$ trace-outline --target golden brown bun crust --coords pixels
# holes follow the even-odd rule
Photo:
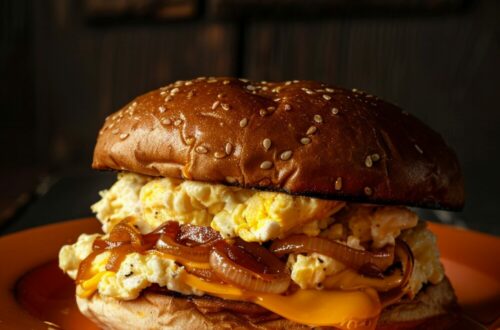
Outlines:
[[[93,168],[123,170],[154,176],[165,176],[257,188],[325,198],[350,200],[362,202],[403,204],[434,208],[460,209],[464,202],[463,180],[455,154],[445,143],[440,135],[414,117],[403,112],[397,107],[368,94],[308,81],[289,83],[244,82],[236,79],[219,78],[178,82],[151,92],[137,98],[122,109],[108,118],[100,132],[94,154]]]
[[[199,308],[189,299],[154,293],[146,293],[136,300],[130,301],[120,301],[95,295],[89,300],[77,298],[78,305],[83,314],[87,316],[103,329],[212,329],[216,330],[227,329],[293,329],[302,330],[311,329],[311,327],[283,319],[268,319],[243,317],[237,314],[226,311],[207,312]],[[455,318],[456,300],[450,283],[446,279],[438,285],[429,286],[412,301],[393,305],[385,309],[382,313],[377,329],[427,329],[431,326],[436,329],[445,329],[453,324]]]

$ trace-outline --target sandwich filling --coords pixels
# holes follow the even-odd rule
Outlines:
[[[184,295],[209,295],[231,300],[250,301],[292,321],[317,326],[335,326],[341,328],[373,328],[381,309],[402,299],[412,299],[427,283],[438,284],[444,276],[435,237],[411,210],[406,208],[358,204],[288,195],[284,193],[257,191],[221,185],[165,178],[154,178],[131,173],[121,173],[112,188],[101,193],[102,199],[91,207],[103,225],[104,234],[82,234],[75,244],[63,246],[59,255],[59,267],[77,282],[77,296],[89,299],[94,293],[123,300],[133,300],[153,284]]]

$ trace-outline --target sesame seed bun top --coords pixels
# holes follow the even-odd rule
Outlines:
[[[415,118],[393,105],[364,92],[335,87],[312,81],[256,82],[231,78],[199,78],[194,80],[177,82],[140,96],[107,118],[100,132],[94,153],[93,168],[123,170],[154,176],[163,176],[224,184],[326,198],[385,204],[396,204],[434,208],[460,209],[464,202],[463,180],[456,155],[445,143],[440,135]]]

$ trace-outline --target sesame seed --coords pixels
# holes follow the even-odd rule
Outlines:
[[[307,137],[304,137],[300,139],[300,142],[304,145],[306,145],[310,143],[311,141],[311,139]]]
[[[293,110],[292,109],[292,108],[290,104],[285,104],[284,106],[284,110],[287,111]]]
[[[186,144],[188,145],[192,145],[195,140],[194,137],[187,137],[185,140]]]
[[[124,133],[120,134],[119,138],[120,136],[120,140],[121,138],[123,140],[127,138],[129,135],[128,133]]]
[[[220,99],[224,97],[226,95],[223,93],[219,93],[217,96],[218,99]]]
[[[264,146],[265,151],[268,151],[270,148],[272,144],[271,140],[269,138],[265,138],[262,142],[263,148]]]
[[[218,151],[214,153],[214,157],[218,159],[220,159],[226,157],[226,154]]]
[[[207,148],[206,148],[202,146],[197,146],[195,149],[196,152],[202,154],[204,154],[208,152]]]
[[[194,94],[194,91],[192,90],[190,91],[189,91],[187,95],[187,99],[191,99]]]
[[[212,110],[215,110],[218,106],[220,103],[220,101],[215,101],[212,105]]]
[[[227,155],[230,155],[232,151],[233,147],[233,145],[232,144],[228,142],[229,143],[226,143],[225,147],[225,151]]]
[[[325,88],[325,91],[329,93],[333,93],[334,91],[334,89],[330,88]]]
[[[174,96],[175,95],[179,92],[179,88],[175,88],[170,91],[170,95]]]
[[[272,106],[270,106],[266,109],[269,111],[271,111],[271,112],[276,110],[276,107]]]
[[[335,107],[331,109],[332,116],[333,115],[337,115],[339,113],[339,109]]]
[[[208,83],[213,83],[217,82],[217,79],[213,78],[209,78],[211,79],[207,80]]]
[[[416,144],[414,145],[417,151],[421,154],[423,154],[424,153],[422,149]]]
[[[273,99],[274,102],[278,102],[282,99],[278,98]]]
[[[369,168],[373,166],[373,162],[372,161],[371,156],[367,156],[365,159],[365,166]]]
[[[230,105],[226,103],[221,103],[221,108],[222,106],[223,110],[228,111],[230,109]]]
[[[164,113],[166,110],[167,109],[163,106],[160,106],[158,109],[160,113]]]
[[[291,81],[287,81],[286,80],[285,85],[287,85],[287,86],[291,84]]]
[[[224,80],[223,83],[223,85],[226,85],[230,83],[230,81],[228,80]]]
[[[265,80],[261,81],[261,84],[265,84],[263,85],[267,84],[267,81],[263,81]]]
[[[165,97],[164,101],[167,102],[171,101],[172,100],[172,96],[171,95],[167,95],[169,96]]]
[[[241,128],[242,128],[246,127],[248,123],[248,119],[247,118],[243,118],[243,120],[242,118],[239,124]]]
[[[114,127],[114,123],[111,123],[107,128],[111,129],[112,128]]]
[[[267,88],[269,87],[266,86],[262,87],[262,89],[263,91],[267,91],[269,89]]]
[[[193,84],[193,82],[191,81],[186,81],[185,84],[185,86],[188,86]]]
[[[168,118],[163,118],[161,121],[161,123],[165,125],[169,125],[171,124],[171,120]]]
[[[267,111],[264,109],[260,109],[259,112],[260,116],[263,117],[267,115]]]
[[[323,99],[328,100],[332,99],[330,98],[332,97],[326,94],[324,94],[322,95]]]
[[[313,120],[317,123],[322,123],[323,121],[322,116],[318,114],[316,114],[315,116],[314,114]]]
[[[365,195],[369,196],[372,195],[373,191],[372,188],[368,187],[364,187],[364,191]]]
[[[112,132],[112,134],[116,135],[117,133],[118,135],[119,131],[118,129],[114,129]]]
[[[260,164],[260,168],[265,170],[270,169],[273,165],[271,161],[265,161]]]
[[[307,135],[312,135],[317,131],[317,127],[313,126],[310,126],[307,131],[306,134]]]
[[[292,151],[291,150],[287,150],[283,152],[280,155],[280,159],[284,161],[288,160],[290,159],[292,155]]]
[[[291,82],[295,83],[299,83],[299,80],[294,80]]]
[[[134,116],[133,119],[137,121],[141,119],[137,116]]]
[[[359,91],[355,88],[352,88],[352,92],[356,92],[355,93]]]
[[[160,94],[162,96],[163,96],[168,92],[164,91],[161,91]]]
[[[178,126],[181,125],[182,121],[181,119],[178,119],[174,121],[174,126]]]
[[[228,183],[235,183],[237,182],[236,178],[230,176],[226,176],[226,178],[225,178]]]
[[[247,89],[251,91],[253,91],[257,88],[255,86],[251,85],[247,85],[246,88]]]
[[[371,160],[374,162],[376,162],[380,160],[380,155],[377,153],[375,153],[371,155]]]
[[[240,78],[239,80],[245,83],[247,83],[249,80],[248,79]]]
[[[342,179],[341,177],[337,177],[336,181],[335,182],[335,190],[341,190],[342,188]]]

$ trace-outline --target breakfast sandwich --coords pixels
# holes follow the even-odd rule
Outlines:
[[[102,225],[103,233],[85,233],[73,244],[62,247],[59,256],[59,267],[75,280],[77,304],[83,313],[103,329],[300,329],[321,328],[360,329],[445,328],[454,322],[457,305],[454,293],[440,262],[435,236],[409,207],[460,210],[464,202],[463,180],[456,156],[439,135],[414,117],[395,106],[365,92],[340,88],[313,81],[259,82],[230,78],[200,78],[176,82],[139,97],[108,117],[99,133],[92,166],[98,170],[118,171],[118,179],[91,208]]]

